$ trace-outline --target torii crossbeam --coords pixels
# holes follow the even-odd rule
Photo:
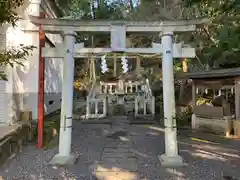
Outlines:
[[[63,32],[67,30],[71,30],[77,32],[111,32],[113,26],[124,26],[127,33],[128,32],[147,32],[145,33],[154,32],[184,32],[195,31],[196,25],[200,25],[209,21],[206,19],[191,20],[169,21],[117,21],[113,20],[103,21],[92,20],[88,21],[77,20],[65,19],[45,19],[35,16],[29,16],[31,22],[36,25],[42,25],[45,32],[48,33],[58,34]],[[29,29],[24,29],[27,30]]]
[[[53,159],[52,163],[65,164],[74,161],[74,157],[71,154],[71,143],[72,121],[73,76],[74,68],[74,57],[82,57],[86,53],[105,53],[114,51],[115,52],[127,52],[150,53],[162,54],[162,61],[164,112],[165,136],[165,154],[158,157],[164,166],[179,166],[183,165],[183,159],[178,155],[177,136],[177,130],[175,116],[175,97],[174,93],[173,60],[174,57],[189,57],[191,58],[195,56],[195,50],[192,48],[183,48],[181,44],[173,44],[173,39],[172,37],[174,32],[181,32],[194,31],[197,25],[208,22],[206,19],[186,21],[161,21],[157,22],[143,21],[136,22],[120,21],[84,21],[74,20],[52,19],[42,19],[38,17],[30,16],[30,20],[33,24],[41,26],[45,32],[54,34],[59,33],[64,33],[64,45],[57,45],[55,49],[45,48],[43,50],[44,57],[55,57],[64,58],[63,65],[64,66],[63,73],[62,96],[61,121],[59,149],[59,153]],[[75,45],[75,40],[76,32],[111,32],[111,48],[97,48],[89,49],[83,47],[83,44]],[[149,33],[153,32],[161,34],[161,44],[153,44],[152,48],[135,49],[135,48],[126,49],[126,32],[144,32]]]
[[[111,48],[84,48],[84,44],[82,43],[78,43],[80,44],[75,44],[74,49],[73,55],[76,59],[77,58],[89,57],[89,54],[96,57],[100,57],[108,53],[114,52],[115,51]],[[122,48],[122,52],[132,54],[154,54],[161,55],[163,50],[163,48],[161,44],[153,43],[153,47],[151,48]],[[182,43],[177,43],[179,44],[173,44],[173,58],[186,58],[186,57],[190,58],[194,58],[195,56],[195,49],[193,48],[183,48]],[[57,44],[56,43],[55,48],[43,48],[43,57],[50,58],[62,58],[64,57],[64,53],[63,49],[65,49],[64,45],[62,44]],[[133,56],[134,58],[134,55],[130,55],[130,57]]]

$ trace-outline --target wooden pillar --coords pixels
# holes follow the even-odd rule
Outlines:
[[[235,80],[235,110],[236,120],[240,119],[240,80]]]
[[[117,59],[115,54],[114,57],[114,72],[113,76],[116,77],[117,75]]]
[[[104,116],[107,116],[107,97],[105,97],[103,101],[103,112]]]
[[[95,115],[98,115],[98,103],[100,102],[96,101],[95,102],[94,106],[95,104]]]
[[[87,97],[86,104],[86,119],[88,119],[90,115],[90,102],[89,97]]]
[[[195,80],[192,80],[192,107],[196,106],[196,84]],[[191,123],[192,129],[196,129],[196,115],[193,113],[191,117]]]
[[[145,115],[147,114],[147,104],[144,98],[143,103],[144,116]]]
[[[141,65],[141,61],[140,57],[137,57],[136,60],[136,74],[139,75],[140,73]]]
[[[135,96],[135,116],[139,115],[138,114],[138,96]]]
[[[193,79],[192,81],[192,106],[195,106],[196,104],[196,83]]]
[[[95,65],[95,61],[94,57],[91,57],[91,65],[92,69],[91,67],[92,73],[92,77],[95,83],[96,79],[96,72]]]
[[[45,34],[42,26],[40,26],[39,29],[39,70],[38,75],[39,73],[38,93],[38,142],[37,147],[39,148],[43,148],[43,144],[44,128],[44,92],[45,94],[44,87],[44,83],[45,73],[44,75],[45,67],[45,60],[42,56],[42,48],[45,47]],[[40,18],[45,18],[45,14],[41,12],[40,14]]]

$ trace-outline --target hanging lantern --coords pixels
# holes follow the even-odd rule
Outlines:
[[[128,61],[125,56],[122,56],[121,60],[122,62],[121,61],[123,72],[123,73],[127,73],[128,71]]]
[[[104,73],[108,71],[108,69],[106,61],[106,55],[105,55],[101,57],[101,72]]]

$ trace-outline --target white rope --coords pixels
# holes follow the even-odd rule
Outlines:
[[[122,62],[121,61],[123,72],[123,73],[127,73],[129,69],[128,68],[128,61],[125,56],[122,56],[121,60]]]
[[[106,73],[109,69],[108,70],[106,59],[106,55],[105,55],[101,57],[101,71],[102,73]]]

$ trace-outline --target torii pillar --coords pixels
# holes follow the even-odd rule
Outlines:
[[[53,158],[50,162],[50,164],[64,165],[69,165],[74,164],[77,158],[77,157],[71,154],[72,131],[72,117],[73,97],[73,93],[74,71],[74,48],[76,33],[73,31],[65,31],[64,34],[64,47],[63,52],[64,50],[63,68],[62,89],[62,93],[61,114],[60,127],[59,148],[59,153],[53,157]]]
[[[173,42],[172,35],[173,37],[173,32],[164,32],[162,35],[161,39],[162,47],[162,71],[163,91],[164,111],[164,115],[165,137],[165,154],[159,156],[159,158],[163,166],[168,167],[180,166],[184,165],[182,157],[178,155],[177,134],[177,129],[175,115],[176,117],[175,100],[174,85],[173,62]]]

